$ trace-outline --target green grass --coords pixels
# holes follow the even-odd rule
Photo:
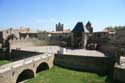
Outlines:
[[[52,69],[43,71],[37,74],[38,75],[34,78],[30,79],[26,82],[24,83],[107,83],[105,82],[106,76],[104,77],[98,76],[98,75],[93,73],[83,72],[75,71],[62,68],[56,66],[55,65]]]
[[[11,61],[5,60],[0,60],[0,65],[6,64],[10,62]]]

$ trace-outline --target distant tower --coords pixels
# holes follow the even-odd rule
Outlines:
[[[86,28],[91,34],[93,32],[93,28],[90,21],[88,21],[88,23],[86,24]]]
[[[56,31],[63,31],[64,25],[59,22],[60,23],[56,24]]]

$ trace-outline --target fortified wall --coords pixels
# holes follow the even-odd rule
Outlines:
[[[54,64],[65,68],[66,68],[78,70],[82,71],[86,71],[95,72],[101,74],[105,74],[112,70],[113,67],[115,62],[114,61],[112,58],[107,57],[103,57],[89,56],[81,56],[75,55],[77,56],[73,55],[61,55],[57,54],[55,55]]]
[[[52,54],[48,55],[49,54],[44,54],[42,55],[47,55],[47,56],[53,57],[51,61],[47,63],[51,65],[51,67],[54,66],[50,64],[52,64],[66,68],[74,70],[84,71],[98,73],[96,74],[103,75],[109,75],[107,74],[112,73],[116,75],[120,76],[120,79],[121,77],[124,82],[123,76],[124,77],[124,73],[122,77],[121,74],[122,76],[121,72],[122,73],[121,71],[120,74],[119,75],[119,71],[115,70],[114,72],[112,71],[116,68],[114,66],[115,62],[113,57],[105,56],[99,56],[91,55],[93,56],[88,56],[84,54],[80,55],[76,55],[62,54]],[[34,64],[41,63],[41,60],[40,60],[36,62],[33,61],[35,60],[32,57],[36,57],[35,61],[36,60],[40,57],[36,55],[40,55],[38,54],[35,55],[37,56],[33,56],[35,52],[30,52],[32,53],[25,52],[21,50],[20,52],[15,50],[15,55],[17,54],[17,56],[13,56],[14,57],[18,57],[22,55],[26,58],[23,59],[28,59],[27,62],[28,63],[29,63],[29,60],[29,59],[24,56],[23,53],[25,53],[27,57],[29,53],[30,56],[31,54],[32,58],[31,56],[32,59],[30,61],[34,63],[32,64],[28,64],[25,66],[25,64],[23,67],[19,66],[19,67],[11,70],[4,74],[5,73],[3,73],[1,78],[0,79],[0,80],[4,80],[2,78],[4,78],[8,77],[7,81],[12,80],[10,81],[14,81],[10,83],[15,83],[16,79],[17,80],[19,73],[23,72],[23,70],[26,70],[28,68],[34,72],[34,69],[36,72],[38,65],[35,67],[34,68]],[[26,75],[30,76],[29,72],[28,74],[27,72]],[[15,66],[13,63],[13,67],[16,67],[18,66]],[[46,59],[46,61],[50,60],[51,59]],[[11,77],[13,77],[12,79],[8,79]],[[116,79],[119,77],[113,77]],[[25,62],[27,60],[24,60],[24,64]],[[15,63],[19,62],[17,61],[18,62],[13,62]],[[0,70],[3,71],[3,70],[4,69]],[[41,65],[40,67],[42,68]],[[4,82],[7,83],[9,82]],[[40,56],[42,57],[44,56]],[[17,69],[19,68],[19,70]],[[8,74],[9,73],[11,74]]]

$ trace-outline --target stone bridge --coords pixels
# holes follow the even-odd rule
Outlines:
[[[38,52],[43,53],[45,54],[38,54],[34,56],[17,61],[7,64],[0,66],[0,83],[18,83],[23,82],[29,78],[31,78],[35,77],[38,72],[51,68],[54,64],[58,66],[59,66],[71,69],[86,71],[91,72],[98,73],[102,73],[107,74],[112,71],[113,75],[113,78],[117,80],[125,81],[124,79],[125,75],[125,66],[123,62],[122,65],[116,65],[114,68],[115,61],[114,56],[110,56],[106,55],[103,53],[97,51],[93,51],[81,49],[75,50],[66,49],[66,50],[59,51],[59,48],[55,47],[54,48],[48,47],[46,48],[36,47],[34,48],[28,49],[26,50],[35,51],[35,50]],[[21,55],[20,56],[24,54],[17,53]],[[125,61],[125,57],[124,59],[121,61]],[[114,71],[111,70],[114,69]],[[48,53],[47,51],[48,48]],[[58,54],[57,52],[58,50]]]
[[[32,78],[36,76],[36,72],[37,73],[44,70],[51,68],[53,66],[54,54],[39,54],[39,55],[28,58],[27,58],[17,61],[4,65],[0,67],[0,82],[5,83],[19,83],[26,80],[27,79]]]

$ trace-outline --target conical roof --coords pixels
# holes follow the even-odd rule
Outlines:
[[[89,26],[91,26],[91,22],[89,20],[86,25],[86,27]]]
[[[73,32],[84,32],[84,27],[82,22],[78,22],[72,31]]]

